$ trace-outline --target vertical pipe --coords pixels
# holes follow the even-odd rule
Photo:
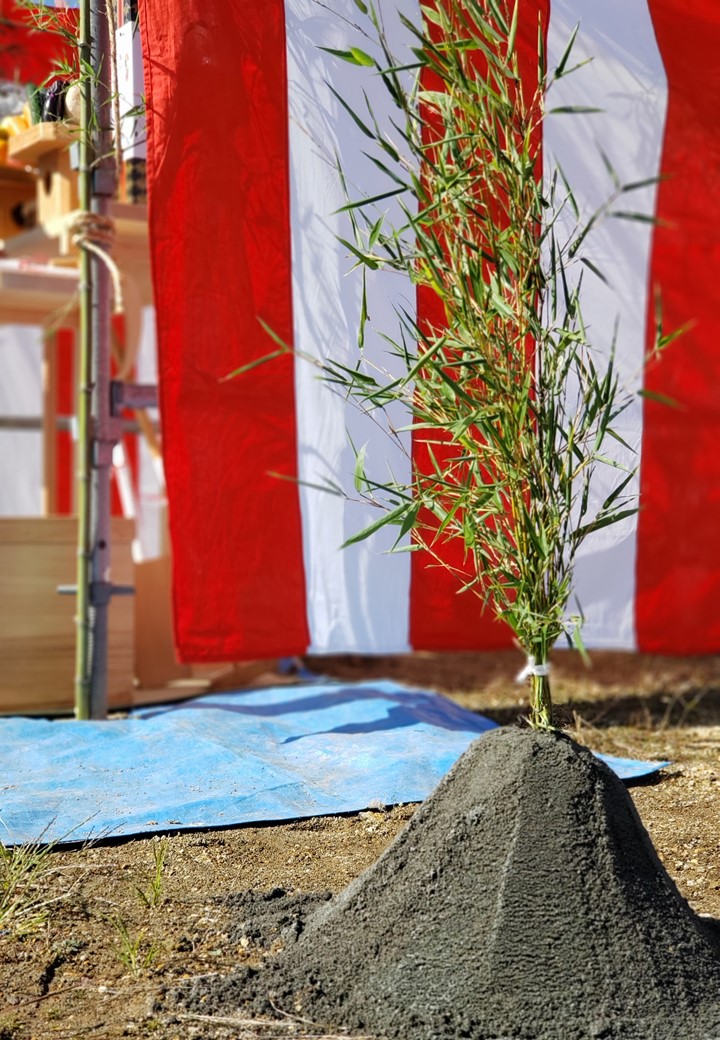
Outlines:
[[[92,368],[92,274],[90,258],[87,250],[80,250],[79,350],[77,417],[78,429],[77,467],[76,640],[75,689],[75,714],[78,719],[88,719],[90,715],[91,608],[90,603],[91,512],[92,431],[91,426]],[[79,140],[79,202],[82,212],[89,212],[91,197],[92,157],[90,136],[92,121],[92,83],[84,73],[81,78],[81,130]],[[81,68],[89,69],[91,58],[90,33],[90,0],[81,0],[78,42]]]
[[[94,254],[91,259],[93,292],[91,325],[93,345],[94,388],[93,411],[94,417],[93,518],[92,586],[93,594],[93,643],[91,677],[90,718],[103,718],[107,713],[107,680],[108,616],[111,596],[110,573],[110,487],[114,438],[110,397],[111,281],[107,266]],[[94,74],[92,96],[95,125],[91,212],[101,218],[108,217],[116,180],[115,168],[110,57],[110,32],[116,31],[108,16],[112,6],[103,0],[91,0],[91,62]]]

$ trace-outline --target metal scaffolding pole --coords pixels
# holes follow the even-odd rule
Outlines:
[[[82,86],[83,107],[80,143],[80,205],[85,214],[90,214],[86,236],[93,249],[81,248],[80,385],[78,412],[80,459],[78,478],[77,648],[75,713],[79,719],[102,718],[107,714],[108,611],[114,589],[110,581],[110,485],[113,447],[118,436],[111,406],[110,336],[110,306],[111,278],[107,265],[96,251],[105,247],[92,230],[106,223],[116,181],[114,157],[110,76],[110,22],[104,0],[82,0],[79,45],[83,67]],[[84,73],[90,67],[93,75]]]
[[[110,527],[110,485],[112,469],[112,450],[117,438],[111,407],[110,367],[111,317],[111,280],[108,267],[96,254],[91,259],[93,270],[92,332],[94,363],[93,415],[94,419],[93,500],[93,530],[91,601],[93,614],[93,648],[91,674],[90,718],[103,718],[107,713],[107,666],[109,606],[113,590],[110,581],[111,532]],[[96,123],[91,195],[91,213],[107,221],[111,200],[115,193],[116,175],[113,139],[109,32],[116,30],[109,22],[110,6],[99,0],[91,0],[91,59],[93,70],[93,107]]]

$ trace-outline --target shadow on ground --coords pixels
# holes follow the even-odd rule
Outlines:
[[[681,658],[613,652],[594,652],[589,669],[576,654],[560,650],[553,655],[554,693],[560,725],[573,726],[579,722],[598,728],[629,726],[655,730],[680,726],[720,725],[720,656]],[[305,659],[308,668],[318,673],[349,680],[382,677],[444,692],[465,707],[482,713],[500,724],[513,724],[526,713],[526,689],[514,681],[523,664],[523,656],[515,650],[491,653],[424,654],[369,657],[354,655]]]

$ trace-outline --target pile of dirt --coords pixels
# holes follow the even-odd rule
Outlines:
[[[305,929],[309,917],[323,904],[329,901],[332,895],[329,890],[310,894],[276,887],[267,892],[249,891],[230,895],[223,902],[224,907],[235,920],[228,933],[228,942],[245,948],[251,946],[264,951],[270,951],[277,943],[286,947],[297,940]]]
[[[175,996],[186,1009],[210,1014],[243,1008],[270,1014],[276,1007],[322,1023],[400,1040],[588,1040],[709,1040],[720,1035],[720,941],[716,924],[694,915],[663,868],[623,785],[603,764],[564,735],[501,728],[474,743],[380,859],[336,898],[322,905],[295,932],[298,938],[259,970],[247,969],[232,976],[197,979]]]

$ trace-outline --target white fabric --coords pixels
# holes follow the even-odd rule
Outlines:
[[[30,326],[0,325],[0,415],[40,419],[42,412],[42,329]],[[42,434],[38,431],[2,429],[0,433],[0,516],[37,516],[42,512],[42,487],[43,479]]]
[[[335,164],[336,151],[343,170],[349,171],[348,190],[353,197],[387,190],[388,180],[360,153],[369,143],[329,89],[331,84],[360,116],[365,117],[364,89],[382,125],[391,111],[391,101],[379,78],[323,52],[322,47],[342,49],[358,34],[349,24],[359,12],[351,0],[342,0],[326,7],[311,0],[286,0],[286,18],[290,124],[291,210],[295,347],[302,354],[334,358],[352,364],[356,360],[361,301],[361,279],[358,273],[348,274],[353,264],[347,250],[338,244],[336,236],[352,239],[349,216],[334,212],[346,203]],[[376,510],[314,488],[330,481],[354,493],[354,452],[366,445],[367,469],[382,480],[389,468],[400,481],[410,479],[409,456],[397,450],[380,425],[328,390],[313,364],[299,357],[296,363],[299,471],[311,652],[403,650],[408,647],[409,553],[386,555],[394,539],[392,530],[339,552],[341,543],[380,516]],[[414,308],[415,295],[408,279],[392,274],[373,274],[369,288],[369,309],[373,328],[393,335],[398,323],[392,305]],[[366,329],[365,354],[387,367],[386,344],[372,328]],[[386,26],[392,45],[400,41],[397,15],[388,14]],[[403,0],[397,5],[409,16],[418,16],[416,0]],[[400,423],[407,421],[396,409],[392,416]]]
[[[559,114],[547,117],[544,126],[544,153],[546,178],[559,161],[585,218],[607,200],[614,187],[601,155],[600,146],[624,184],[656,177],[660,167],[667,100],[667,84],[646,0],[552,0],[548,40],[548,62],[551,69],[558,63],[575,24],[580,26],[570,66],[592,57],[591,63],[558,81],[549,92],[548,109],[577,104],[603,110],[592,114]],[[609,287],[584,267],[583,279],[582,308],[592,343],[606,353],[618,320],[617,360],[623,386],[635,394],[634,403],[624,414],[616,429],[633,450],[639,453],[642,427],[641,379],[646,340],[647,304],[652,225],[607,218],[587,238],[587,254],[609,280]],[[568,607],[571,613],[577,609],[576,597],[584,615],[583,640],[591,647],[635,648],[634,610],[636,543],[636,517],[597,532],[581,548],[576,565],[574,597]],[[624,195],[616,208],[653,214],[655,205],[655,185]],[[593,491],[591,514],[618,483],[618,471],[604,466],[598,469]],[[611,441],[607,450],[620,465],[634,467],[640,458]],[[558,229],[570,228],[572,213],[568,207]],[[639,484],[637,477],[626,490],[636,495]]]

